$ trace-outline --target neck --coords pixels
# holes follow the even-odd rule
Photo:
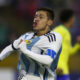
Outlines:
[[[43,30],[37,31],[37,36],[40,36],[45,34],[50,31],[49,27],[47,27]]]
[[[64,26],[69,29],[70,28],[70,24],[68,23],[63,23]]]

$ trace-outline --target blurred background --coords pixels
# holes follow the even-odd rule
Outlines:
[[[74,24],[73,28],[70,29],[70,30],[72,37],[72,44],[73,46],[76,42],[76,38],[79,34],[80,36],[80,0],[0,0],[0,51],[6,46],[13,42],[13,40],[17,39],[19,36],[26,32],[30,31],[32,28],[32,23],[36,9],[40,7],[49,7],[53,9],[54,9],[55,14],[55,18],[53,27],[54,27],[60,23],[58,22],[60,22],[58,18],[60,17],[58,16],[61,10],[61,9],[66,8],[70,8],[74,10],[76,17],[76,22]],[[17,80],[17,66],[18,56],[17,52],[15,52],[1,62],[0,63],[0,80]],[[78,53],[74,55],[69,58],[69,68],[71,76],[71,80],[80,80],[80,50]]]

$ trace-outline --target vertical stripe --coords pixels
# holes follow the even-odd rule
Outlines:
[[[56,41],[56,37],[55,34],[51,34],[54,36],[54,41]]]
[[[22,69],[26,70],[26,67],[21,57],[21,53],[19,59],[20,63],[19,70],[20,72],[21,70]],[[18,67],[17,66],[17,68],[18,68]]]
[[[28,72],[30,73],[34,73],[35,69],[35,65],[34,61],[30,58],[29,59],[30,64]]]
[[[47,35],[49,42],[51,42],[49,35],[48,37]]]
[[[54,80],[57,80],[57,76],[55,71],[54,74]]]
[[[46,68],[43,76],[43,80],[48,80],[48,72]]]
[[[40,76],[39,71],[39,66],[35,61],[35,69],[34,74],[38,76]]]
[[[57,67],[58,61],[62,48],[63,47],[61,47],[57,55],[56,56],[56,57],[53,61],[50,68],[52,71],[55,71],[56,67]]]
[[[26,39],[28,36],[29,35],[25,35],[24,39]]]
[[[53,39],[52,35],[50,35],[51,37],[52,42],[53,40]]]
[[[29,72],[34,73],[36,68],[34,68],[38,66],[34,64],[36,63],[35,62],[31,60],[28,61],[30,61],[29,70],[28,69]],[[30,50],[31,50],[33,46],[34,46],[36,42],[40,40],[40,38],[38,37],[36,38],[29,39],[33,42],[31,44],[27,44],[27,48]],[[32,66],[33,66],[33,67],[32,68]]]
[[[20,61],[18,61],[17,70],[20,70]]]
[[[36,42],[40,40],[40,38],[38,36],[37,38],[31,39],[29,39],[33,42],[32,43],[27,45],[27,47],[30,51],[31,50],[33,46],[34,46]]]
[[[49,42],[51,42],[56,41],[56,37],[55,34],[51,33],[47,33],[49,34],[44,35],[48,37]]]
[[[22,53],[21,56],[21,58],[26,68],[27,73],[28,72],[30,64],[30,63],[26,56]]]

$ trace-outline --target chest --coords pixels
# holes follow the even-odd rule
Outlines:
[[[24,39],[24,40],[26,43],[27,49],[29,49],[29,50],[39,54],[41,54],[41,50],[42,51],[39,47],[38,45],[40,40],[41,40],[41,38],[36,36],[33,37],[33,35],[26,35]]]

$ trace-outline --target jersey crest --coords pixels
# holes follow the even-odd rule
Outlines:
[[[33,42],[30,40],[25,40],[26,44],[31,44]]]

